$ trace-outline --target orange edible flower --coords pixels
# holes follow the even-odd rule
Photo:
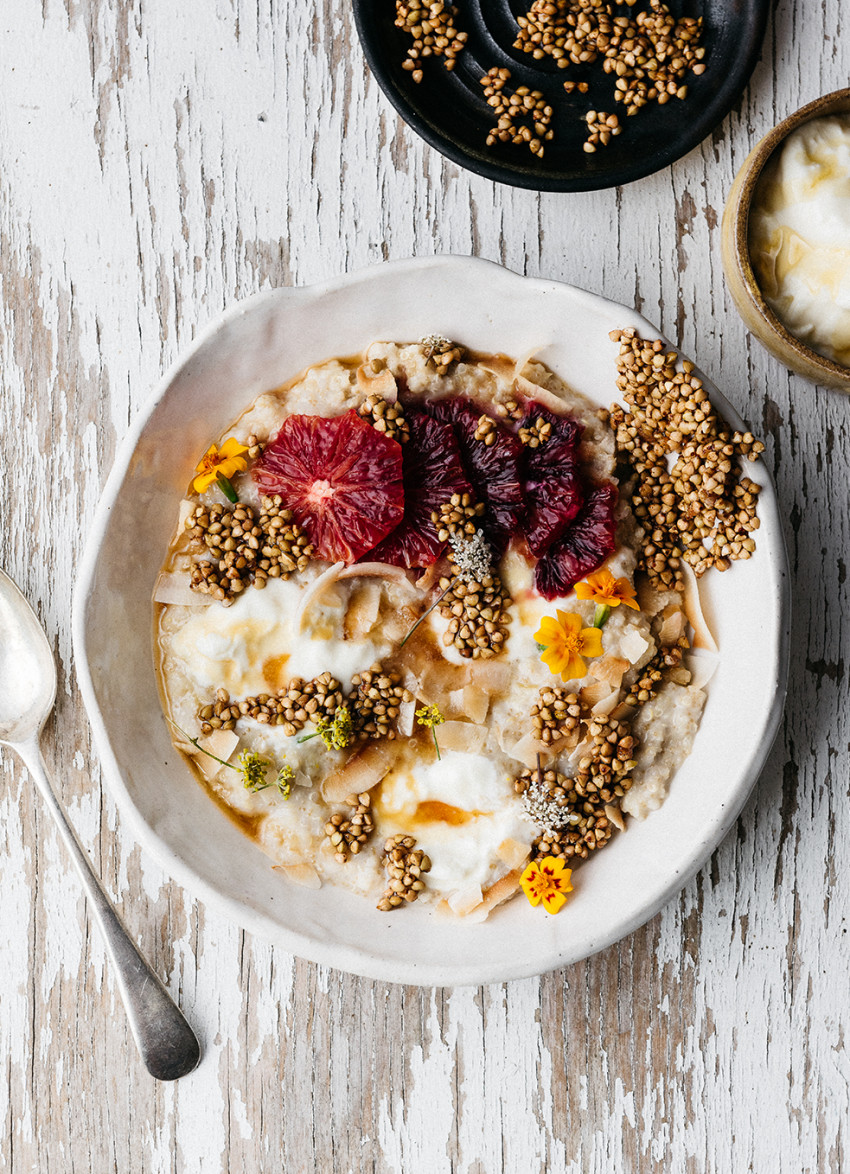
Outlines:
[[[581,617],[575,613],[567,613],[557,610],[557,619],[545,615],[541,620],[540,627],[534,636],[535,641],[546,647],[540,657],[554,675],[560,674],[564,681],[583,678],[588,670],[584,657],[599,657],[602,652],[601,632],[597,627],[583,628]]]
[[[531,905],[535,907],[542,901],[547,912],[554,915],[558,913],[566,900],[566,894],[574,890],[570,882],[571,870],[566,867],[563,858],[548,856],[536,862],[529,863],[522,874],[520,883]]]
[[[627,578],[623,577],[616,579],[607,568],[603,568],[588,576],[584,581],[575,584],[574,589],[577,597],[582,601],[593,600],[598,604],[612,608],[618,607],[621,603],[636,610],[641,610],[635,598],[635,590]]]
[[[206,454],[198,464],[195,471],[198,475],[193,479],[193,487],[196,493],[203,493],[221,475],[229,479],[237,472],[247,469],[247,462],[241,454],[248,451],[247,447],[239,443],[234,437],[225,440],[220,450],[215,444],[211,445]]]

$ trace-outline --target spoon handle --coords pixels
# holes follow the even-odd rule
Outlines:
[[[38,739],[34,739],[16,746],[56,823],[82,881],[90,908],[101,929],[136,1043],[147,1069],[156,1079],[167,1081],[176,1079],[192,1071],[200,1060],[200,1047],[195,1034],[163,985],[142,956],[119,918],[73,828],[70,824],[48,776]]]

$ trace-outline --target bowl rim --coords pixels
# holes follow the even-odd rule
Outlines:
[[[670,145],[649,156],[642,154],[605,178],[590,174],[573,178],[550,176],[531,165],[511,167],[469,153],[448,134],[435,127],[421,116],[407,94],[396,82],[391,69],[380,52],[364,7],[368,0],[353,0],[356,30],[365,58],[382,92],[401,118],[431,147],[460,167],[492,181],[528,190],[565,193],[607,190],[644,179],[677,162],[703,142],[734,108],[751,77],[762,50],[770,6],[768,0],[752,0],[754,18],[745,24],[745,33],[737,42],[740,48],[735,57],[732,71],[727,75],[718,92],[697,111],[687,131],[670,140]]]
[[[820,354],[793,335],[766,302],[753,268],[749,246],[749,220],[752,202],[763,170],[774,154],[791,133],[814,119],[836,113],[850,112],[850,86],[821,96],[799,108],[773,127],[752,149],[739,170],[732,209],[733,220],[732,246],[742,282],[752,304],[766,327],[783,345],[808,364],[818,369],[832,384],[850,390],[850,369]],[[782,354],[776,354],[780,361],[784,361]]]
[[[109,787],[124,820],[141,847],[148,850],[161,867],[192,895],[224,914],[232,923],[305,959],[375,980],[434,987],[477,985],[536,976],[590,957],[643,925],[692,879],[730,830],[748,798],[770,752],[784,712],[790,645],[790,577],[783,529],[778,525],[774,556],[778,561],[777,636],[776,655],[771,667],[772,703],[763,725],[760,740],[741,774],[734,795],[704,826],[688,866],[672,874],[650,902],[617,921],[587,947],[563,950],[543,963],[515,956],[485,970],[475,961],[454,966],[449,978],[438,961],[425,965],[411,960],[387,959],[365,948],[336,941],[331,943],[284,925],[218,890],[185,862],[147,821],[128,790],[96,694],[86,646],[87,606],[111,510],[122,486],[145,426],[181,371],[222,327],[265,303],[294,298],[311,299],[382,278],[387,271],[419,277],[425,268],[478,267],[484,280],[495,272],[538,288],[542,295],[556,287],[568,291],[592,307],[609,308],[620,304],[565,283],[519,275],[496,263],[477,258],[438,255],[379,263],[310,286],[280,287],[253,295],[225,310],[200,330],[188,348],[180,352],[137,413],[118,450],[95,514],[77,576],[72,609],[72,637],[78,681]],[[706,381],[712,400],[718,399],[729,423],[743,428],[741,417],[710,380]],[[656,327],[631,309],[630,319],[671,345]],[[765,465],[764,497],[776,509],[774,481]]]

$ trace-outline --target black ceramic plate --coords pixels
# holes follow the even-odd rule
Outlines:
[[[537,190],[578,191],[602,189],[638,180],[672,163],[692,149],[719,124],[738,99],[754,67],[761,45],[771,0],[666,0],[674,15],[704,16],[705,73],[699,77],[687,76],[688,97],[659,106],[651,102],[632,117],[625,117],[622,105],[613,101],[614,75],[603,74],[600,60],[591,65],[559,70],[550,58],[538,62],[512,45],[517,32],[516,15],[528,11],[531,0],[456,0],[458,28],[468,33],[468,42],[451,73],[438,58],[423,62],[424,77],[418,85],[401,66],[411,39],[394,25],[394,0],[353,0],[357,28],[368,62],[382,89],[406,122],[430,144],[459,165],[499,182]],[[533,155],[527,147],[502,144],[486,147],[486,136],[494,121],[478,79],[494,65],[511,70],[510,89],[523,85],[542,92],[555,112],[551,125],[555,138],[546,144],[543,160]],[[585,129],[583,116],[589,109],[618,114],[624,131],[594,154],[584,153]],[[565,93],[564,80],[589,82],[588,94]],[[615,14],[635,12],[622,5],[614,5]]]

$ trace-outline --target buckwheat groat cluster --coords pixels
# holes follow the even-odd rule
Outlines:
[[[426,887],[423,875],[431,869],[431,860],[423,851],[416,848],[416,838],[401,834],[386,839],[382,859],[387,876],[387,887],[377,906],[379,911],[387,912],[416,900]]]
[[[759,486],[741,473],[741,457],[755,461],[765,446],[750,434],[731,430],[714,409],[692,363],[686,360],[677,368],[678,354],[666,350],[661,340],[642,340],[634,329],[611,332],[612,339],[620,343],[617,384],[629,410],[613,404],[609,417],[616,436],[618,458],[634,477],[633,512],[646,531],[638,563],[658,589],[683,589],[682,559],[700,576],[712,566],[724,571],[734,559],[748,559],[756,548],[752,533],[760,526],[756,513]],[[668,455],[678,454],[673,467],[669,468]]]
[[[212,596],[227,607],[249,584],[261,590],[270,578],[288,579],[293,572],[305,570],[313,553],[313,547],[294,519],[292,512],[282,507],[281,498],[262,497],[260,513],[256,513],[249,505],[198,504],[187,517],[185,525],[190,539],[189,551],[193,554],[208,552],[210,557],[196,561],[192,566],[190,584],[192,589]]]

